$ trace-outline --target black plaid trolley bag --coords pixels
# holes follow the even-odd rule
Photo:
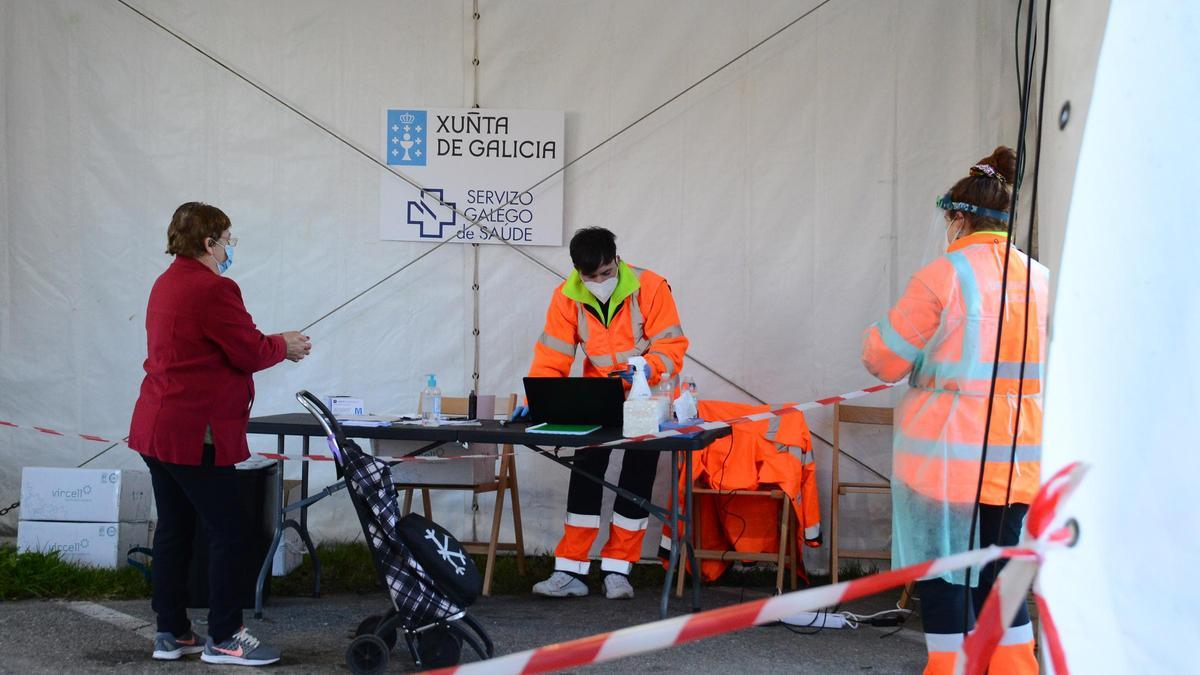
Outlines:
[[[346,438],[339,424],[325,405],[308,391],[301,390],[295,397],[324,427],[334,457],[360,521],[375,567],[392,600],[392,608],[382,615],[369,616],[360,623],[346,652],[347,665],[355,675],[384,673],[399,632],[403,632],[406,644],[418,669],[457,665],[464,642],[482,659],[493,657],[495,647],[485,631],[465,610],[478,596],[482,583],[477,567],[450,533],[428,519],[413,513],[402,517],[388,464],[364,453],[355,442]]]

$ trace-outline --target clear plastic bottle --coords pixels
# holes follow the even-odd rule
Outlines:
[[[672,417],[671,408],[671,404],[673,396],[673,386],[672,381],[663,378],[655,388],[654,397],[659,407],[660,422],[670,422]]]
[[[441,394],[440,390],[437,386],[436,376],[433,374],[428,374],[427,387],[420,393],[421,421],[422,426],[439,426],[441,418]]]

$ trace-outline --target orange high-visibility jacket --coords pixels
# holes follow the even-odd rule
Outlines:
[[[1042,367],[1045,357],[1048,298],[1048,270],[1013,247],[1009,257],[1007,299],[1002,315],[1000,307],[1006,240],[1004,233],[978,232],[955,241],[943,255],[915,274],[903,295],[883,320],[869,327],[864,336],[863,363],[872,374],[891,383],[909,375],[909,387],[896,410],[893,459],[894,553],[900,553],[895,564],[908,565],[966,549],[971,510],[976,494],[998,323],[1003,329],[981,496],[982,504],[1030,503],[1039,485],[1042,432]],[[1016,436],[1016,460],[1009,492],[1011,444]],[[1032,272],[1029,318],[1026,332],[1026,285]]]
[[[683,333],[671,289],[664,278],[648,270],[639,270],[621,262],[619,266],[618,283],[610,298],[606,313],[602,313],[601,305],[584,285],[576,270],[553,293],[544,329],[534,349],[534,357],[529,373],[530,377],[563,377],[568,376],[575,358],[577,345],[582,345],[585,356],[583,376],[602,377],[614,371],[624,370],[631,356],[645,356],[653,371],[649,384],[654,386],[664,379],[671,381],[680,372],[689,342]]]
[[[796,534],[798,546],[819,546],[821,542],[820,511],[810,432],[803,414],[797,412],[766,420],[737,424],[730,436],[717,440],[695,456],[692,479],[694,484],[720,490],[756,490],[777,487],[789,497],[795,517],[792,529]],[[697,547],[702,549],[750,552],[775,552],[779,545],[779,502],[768,497],[743,495],[695,495]],[[698,404],[700,417],[707,420],[727,419],[770,410],[769,406],[705,400]],[[710,582],[719,577],[731,562],[721,560],[703,560],[701,564],[702,578]],[[670,530],[664,526],[664,534],[669,536]],[[798,457],[791,449],[800,450]]]

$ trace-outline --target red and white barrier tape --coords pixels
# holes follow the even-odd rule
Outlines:
[[[957,674],[981,675],[987,671],[990,656],[999,644],[1005,632],[1026,600],[1035,581],[1041,559],[1014,561],[1005,567],[996,578],[991,591],[979,613],[975,630],[968,634],[961,647],[955,670]],[[1025,523],[1026,539],[1056,545],[1069,545],[1077,533],[1071,527],[1049,530],[1058,516],[1059,505],[1077,488],[1087,468],[1076,462],[1060,470],[1042,486],[1032,503]],[[1048,607],[1039,594],[1035,594],[1042,619],[1042,630],[1056,673],[1067,675],[1068,669],[1060,640]]]
[[[749,422],[756,422],[815,409],[858,398],[896,387],[900,383],[884,383],[879,385],[803,403],[788,405],[772,410],[740,416],[723,420],[707,421],[685,427],[665,430],[654,433],[619,439],[603,443],[586,446],[579,449],[587,449],[620,445],[632,442],[639,442],[673,437],[708,430],[713,430]]]
[[[85,440],[104,443],[116,443],[123,442],[108,439],[100,436],[88,434],[61,432],[50,428],[30,425],[21,425],[8,421],[0,420],[0,426],[16,428],[30,429],[45,434],[55,436],[66,437],[77,436]]]
[[[587,448],[612,446],[632,442],[666,438],[706,430],[717,429],[742,423],[760,421],[835,404],[892,388],[899,385],[884,383],[856,391],[803,403],[786,406],[773,410],[723,420],[709,421],[682,428],[661,431],[653,434],[621,439],[600,444],[585,446]],[[33,430],[44,434],[63,437],[76,436],[85,440],[104,443],[119,443],[124,441],[113,440],[97,435],[59,431],[45,427],[30,425],[22,425],[0,419],[0,426]],[[272,453],[254,453],[273,459],[308,461],[333,461],[331,457],[312,455],[307,456]],[[453,459],[481,458],[486,455],[475,455],[450,458],[407,458],[402,461],[441,461]]]
[[[975,550],[834,585],[815,588],[637,626],[437,671],[442,674],[519,674],[547,672],[605,662],[623,657],[662,649],[779,620],[799,613],[813,611],[899,587],[911,582],[970,567],[978,567],[999,559],[1012,560],[998,579],[975,631],[963,649],[964,657],[956,660],[961,672],[985,672],[991,653],[999,639],[994,626],[999,626],[999,635],[1011,620],[1012,598],[1022,599],[1020,578],[1034,571],[1047,550],[1069,546],[1074,534],[1070,527],[1051,531],[1043,530],[1038,538],[1025,545]],[[1055,634],[1051,652],[1058,673],[1066,673],[1066,662]],[[1069,490],[1043,502],[1039,508],[1052,511],[1041,518],[1051,517]],[[1058,474],[1070,474],[1075,485],[1085,468],[1075,463]]]

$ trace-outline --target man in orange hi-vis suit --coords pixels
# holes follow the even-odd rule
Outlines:
[[[1008,244],[1006,229],[1016,162],[1013,150],[1002,147],[976,165],[937,204],[945,211],[948,251],[915,274],[906,291],[886,317],[866,330],[862,359],[869,372],[890,383],[909,375],[909,386],[895,413],[893,469],[893,564],[905,566],[967,550],[972,530],[978,546],[1018,544],[1022,522],[1039,484],[1042,422],[1042,366],[1045,354],[1048,301],[1048,270]],[[1001,566],[992,564],[972,576],[979,584],[969,595],[962,570],[918,582],[928,654],[926,674],[953,673],[957,653]],[[992,675],[1037,673],[1033,632],[1023,604],[988,666]],[[1007,299],[1001,301],[1007,254]],[[999,327],[999,362],[994,364]],[[994,367],[995,391],[989,399]],[[975,521],[977,492],[980,511]]]
[[[601,228],[587,228],[575,233],[569,247],[575,270],[553,293],[543,332],[535,347],[530,377],[566,377],[570,373],[578,346],[582,345],[584,354],[583,374],[589,378],[628,373],[628,358],[643,355],[648,364],[650,386],[677,379],[689,343],[683,333],[671,290],[665,279],[651,271],[631,267],[616,255],[615,234]],[[590,568],[589,553],[599,531],[603,487],[573,472],[570,479],[564,535],[555,550],[556,560],[553,576],[533,586],[533,593],[553,597],[581,596],[589,593],[584,579]],[[620,496],[615,499],[608,540],[600,554],[606,598],[614,599],[634,596],[627,576],[638,559],[648,523],[647,510]],[[625,453],[618,485],[636,495],[650,499],[659,453]],[[611,450],[592,449],[575,464],[592,475],[604,475]]]

